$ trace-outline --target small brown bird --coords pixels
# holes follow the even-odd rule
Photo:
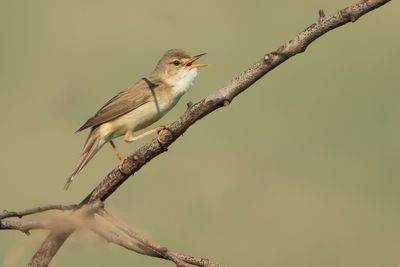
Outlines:
[[[68,189],[75,177],[103,145],[109,141],[116,153],[121,166],[125,159],[115,146],[112,139],[123,135],[126,142],[132,142],[155,132],[162,133],[166,126],[157,127],[134,137],[134,132],[145,128],[158,120],[166,114],[169,110],[175,106],[183,94],[185,94],[193,83],[197,73],[197,69],[201,67],[207,66],[207,64],[195,64],[193,63],[206,53],[191,56],[181,49],[171,49],[164,54],[153,71],[147,77],[143,78],[125,90],[120,92],[106,103],[95,115],[88,119],[86,123],[77,130],[78,132],[88,128],[92,128],[90,132],[77,165],[75,169],[65,184],[65,189]]]

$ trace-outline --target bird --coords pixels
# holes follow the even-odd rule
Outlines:
[[[117,149],[112,139],[123,136],[124,141],[130,143],[156,132],[161,135],[168,125],[161,126],[147,131],[139,135],[135,135],[136,132],[149,126],[161,118],[176,105],[179,100],[189,89],[192,85],[198,73],[198,69],[209,65],[205,64],[196,64],[195,62],[207,53],[191,56],[181,49],[170,49],[164,53],[153,71],[148,75],[114,96],[80,127],[76,132],[79,132],[90,128],[90,132],[84,145],[82,153],[74,170],[63,187],[67,190],[77,175],[93,157],[106,143],[110,143],[116,154],[121,168],[126,158]]]

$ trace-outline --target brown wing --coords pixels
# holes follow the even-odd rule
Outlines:
[[[119,93],[111,99],[93,116],[86,121],[77,131],[78,132],[91,127],[95,127],[125,114],[150,101],[153,97],[152,90],[157,87],[157,83],[151,82],[149,85],[149,81],[145,78],[139,81],[125,90]]]

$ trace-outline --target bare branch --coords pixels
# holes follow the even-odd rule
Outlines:
[[[23,216],[30,215],[43,212],[50,210],[62,210],[62,211],[75,209],[79,207],[79,205],[74,204],[72,205],[48,205],[29,209],[21,211],[8,211],[6,210],[2,212],[4,213],[0,213],[0,220],[7,218],[14,217],[22,218]]]
[[[97,212],[99,209],[105,206],[100,202],[94,202],[94,203],[82,206],[80,209],[76,209],[75,212],[68,216],[54,216],[51,220],[43,221],[22,221],[8,220],[0,219],[0,230],[18,230],[28,235],[30,230],[45,229],[55,230],[60,231],[64,231],[70,229],[74,229],[83,226],[87,225],[88,218],[93,217],[93,214]],[[11,212],[5,211],[0,218],[15,217],[21,217],[29,214],[33,214],[41,212],[52,209],[63,210],[67,210],[74,209],[79,205],[46,205],[48,206],[39,207],[26,210],[18,212]]]
[[[4,220],[0,220],[0,230],[18,230],[26,234],[26,235],[30,235],[30,230],[43,229],[52,229],[52,225],[51,224],[47,222],[33,221],[20,221]]]
[[[210,266],[209,261],[205,259],[198,259],[194,257],[176,253],[169,251],[165,248],[146,240],[128,226],[105,211],[101,202],[96,202],[91,204],[82,206],[80,209],[76,209],[73,213],[67,216],[57,216],[50,220],[44,221],[26,221],[0,220],[0,230],[18,230],[30,236],[30,230],[36,230],[41,229],[62,231],[79,228],[84,229],[89,229],[107,241],[115,244],[140,254],[153,257],[161,258],[175,262],[177,266],[189,267],[188,263],[193,263],[194,265],[207,267]],[[93,215],[96,211],[115,227],[124,231],[128,236],[124,235],[120,235],[108,229],[94,219]],[[43,211],[43,208],[35,208],[20,212],[5,212],[6,215],[11,217],[13,216],[18,217],[19,214],[32,214]],[[44,207],[57,207],[57,205],[50,205]],[[75,207],[77,205],[70,205]]]
[[[159,254],[151,250],[140,244],[138,244],[138,242],[126,237],[127,236],[122,236],[110,230],[105,229],[102,225],[94,220],[90,223],[89,227],[92,231],[107,241],[115,244],[140,254],[149,256],[162,258],[163,257]]]
[[[155,252],[163,258],[171,260],[175,262],[177,266],[191,266],[186,264],[188,263],[199,266],[206,267],[218,267],[221,266],[207,259],[201,258],[196,258],[192,256],[183,255],[169,250],[165,247],[159,245],[143,237],[126,224],[116,218],[103,209],[98,211],[98,214],[108,221],[123,232],[133,239],[134,239],[140,242],[145,246]]]
[[[104,201],[123,183],[130,177],[155,157],[162,153],[194,123],[215,110],[228,104],[239,94],[248,88],[264,75],[296,54],[304,52],[311,43],[324,34],[349,22],[354,22],[359,18],[369,12],[389,2],[391,0],[361,0],[356,3],[346,8],[341,10],[329,17],[321,18],[301,32],[291,40],[274,51],[267,54],[253,65],[238,76],[234,78],[222,88],[216,91],[196,104],[191,105],[181,117],[169,127],[169,131],[165,131],[163,136],[159,140],[155,140],[139,149],[127,159],[121,171],[117,168],[110,172],[103,180],[81,203],[89,203],[100,200]],[[57,232],[52,231],[32,258],[27,266],[47,266],[58,250],[73,231]]]

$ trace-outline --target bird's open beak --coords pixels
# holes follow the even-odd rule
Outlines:
[[[207,54],[205,53],[203,53],[195,56],[194,55],[191,59],[190,57],[189,61],[184,65],[189,69],[204,67],[208,66],[208,64],[192,64],[202,56]]]

